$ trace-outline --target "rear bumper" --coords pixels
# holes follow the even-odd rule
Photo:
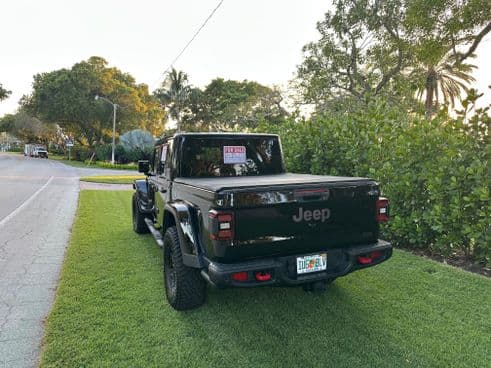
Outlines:
[[[315,253],[327,253],[327,270],[309,274],[297,275],[296,264],[296,257],[306,255],[302,254],[280,257],[267,258],[244,262],[229,264],[212,262],[208,265],[208,269],[202,271],[202,275],[212,284],[218,287],[252,287],[272,285],[277,285],[292,286],[339,277],[350,273],[357,270],[374,266],[383,262],[390,258],[392,254],[392,245],[386,241],[380,240],[376,243],[359,245],[345,248],[321,250]],[[373,252],[380,252],[380,256],[369,263],[364,262],[360,262],[359,257],[365,257]],[[240,272],[247,272],[248,276],[248,281],[237,281],[232,279],[232,274]],[[256,277],[256,272],[268,272],[271,276],[269,280],[259,281]]]

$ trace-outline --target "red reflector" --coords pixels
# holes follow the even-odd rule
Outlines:
[[[231,222],[232,220],[232,215],[230,214],[219,214],[218,217],[218,221],[221,222]]]
[[[218,239],[223,240],[227,240],[232,239],[232,231],[230,230],[220,230],[218,233]]]
[[[255,273],[255,277],[257,281],[267,281],[271,280],[271,274],[268,272],[264,272],[260,271],[262,272],[257,272]]]
[[[382,256],[382,253],[379,251],[374,251],[368,255],[362,256],[358,256],[357,259],[359,264],[365,265],[370,264]]]
[[[362,256],[358,256],[358,263],[364,265],[372,263],[372,259],[368,257]]]
[[[386,198],[381,197],[377,200],[376,205],[376,218],[377,222],[388,222],[389,220],[389,200]]]
[[[248,273],[246,272],[236,272],[238,273],[233,273],[231,276],[232,279],[236,281],[243,282],[248,281]]]

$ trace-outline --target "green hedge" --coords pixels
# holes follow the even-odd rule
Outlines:
[[[137,170],[138,168],[137,164],[132,163],[124,164],[120,164],[114,163],[116,164],[112,164],[109,162],[98,161],[93,164],[98,167],[114,169],[131,170]]]
[[[71,146],[70,155],[72,160],[80,161],[84,161],[89,160],[92,154],[92,150],[89,147],[77,145],[76,145],[72,147]],[[65,152],[66,157],[68,158],[69,153],[67,148]]]
[[[133,162],[137,162],[139,160],[147,160],[151,157],[153,150],[153,146],[145,149],[135,148],[125,148],[123,145],[119,144],[115,148],[115,159],[117,163],[125,164]],[[100,145],[95,148],[96,158],[100,161],[108,161],[111,159],[112,149],[112,144],[103,144],[105,145]]]
[[[91,162],[93,165],[96,161],[100,167],[109,167],[110,164],[103,162],[106,161],[110,161],[112,153],[112,144],[103,144],[92,148],[85,146],[74,146],[71,150],[71,159],[88,163],[89,160],[95,152],[95,154]],[[115,160],[118,164],[117,168],[126,168],[133,169],[137,166],[131,163],[141,160],[148,159],[152,156],[152,149],[148,149],[142,150],[137,148],[133,149],[126,149],[119,143],[115,148]],[[65,153],[66,158],[68,158],[68,149]]]
[[[382,103],[374,102],[363,111],[344,114],[323,115],[312,120],[301,122],[288,121],[281,125],[272,126],[264,125],[259,130],[279,133],[281,137],[288,169],[293,172],[370,177],[379,181],[384,195],[391,199],[391,221],[383,230],[386,236],[397,245],[428,250],[448,256],[456,251],[462,252],[472,260],[489,264],[491,257],[490,203],[489,160],[490,146],[488,137],[490,118],[486,113],[479,114],[466,124],[460,119],[438,118],[430,122],[422,117],[412,116]]]

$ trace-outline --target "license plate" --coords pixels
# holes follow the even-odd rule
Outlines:
[[[326,270],[327,266],[327,256],[326,252],[321,254],[317,254],[299,257],[297,257],[297,274],[303,274],[321,271]]]

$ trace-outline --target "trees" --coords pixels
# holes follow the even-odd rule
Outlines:
[[[404,25],[412,46],[413,62],[409,67],[411,71],[410,75],[418,90],[418,98],[424,101],[427,118],[433,116],[438,109],[440,102],[453,107],[455,100],[460,98],[462,92],[468,92],[469,84],[474,81],[471,73],[475,66],[466,63],[467,59],[471,58],[485,35],[491,31],[491,9],[488,2],[484,0],[468,0],[460,2],[448,0],[437,2],[430,2],[411,0],[408,4]]]
[[[170,116],[177,121],[177,130],[185,129],[190,131],[205,130],[215,130],[248,129],[256,127],[262,119],[271,122],[279,121],[286,116],[287,112],[281,105],[282,97],[279,91],[252,81],[243,81],[225,80],[221,78],[214,79],[203,89],[192,87],[188,82],[188,75],[184,72],[172,69],[159,90],[154,93],[167,109]]]
[[[4,100],[4,99],[8,98],[8,97],[11,93],[11,91],[9,91],[3,88],[3,86],[0,82],[0,101]]]
[[[456,64],[454,54],[447,54],[444,58],[435,65],[429,65],[423,66],[424,70],[418,72],[418,76],[425,78],[419,84],[417,97],[420,99],[425,98],[425,109],[427,117],[431,117],[439,108],[439,102],[443,100],[444,105],[455,106],[455,100],[460,99],[461,91],[468,92],[468,83],[476,81],[471,73],[475,66],[461,62]]]
[[[5,114],[4,116],[0,118],[0,133],[2,132],[6,132],[12,134],[13,134],[15,123],[15,115],[13,114]]]
[[[54,124],[47,124],[43,123],[38,119],[21,110],[15,114],[7,114],[0,119],[0,131],[5,131],[26,142],[41,142],[47,145],[51,142],[55,142],[59,136],[58,127]]]
[[[21,105],[26,111],[44,121],[58,124],[67,134],[72,135],[80,144],[92,146],[98,142],[105,142],[112,134],[112,107],[105,104],[97,103],[94,99],[95,95],[105,96],[122,107],[118,112],[119,132],[141,127],[158,133],[163,131],[162,120],[164,114],[158,106],[158,102],[149,95],[147,85],[137,84],[132,76],[115,68],[108,67],[107,61],[99,57],[92,57],[87,60],[76,64],[70,69],[62,69],[47,73],[34,75],[33,91],[31,95],[22,97]]]
[[[160,101],[167,109],[171,117],[176,120],[178,132],[181,128],[182,113],[188,101],[191,89],[188,83],[188,76],[185,72],[181,71],[178,72],[174,67],[166,77],[160,89],[157,90],[155,94]]]
[[[323,104],[330,99],[341,96],[353,96],[361,99],[366,95],[380,94],[384,91],[397,91],[396,85],[398,75],[407,62],[407,44],[401,36],[402,30],[402,25],[399,19],[404,8],[403,0],[392,0],[381,3],[376,0],[365,0],[354,2],[347,0],[339,0],[335,2],[335,11],[326,13],[324,19],[317,24],[317,28],[321,36],[319,41],[310,43],[304,46],[303,50],[305,57],[304,61],[298,68],[298,86],[306,103],[315,103],[321,111]]]
[[[276,123],[288,115],[286,111],[281,105],[282,97],[279,91],[252,81],[243,81],[225,80],[221,78],[216,78],[207,85],[204,90],[194,89],[190,91],[187,107],[188,113],[183,115],[183,124],[189,130],[221,130],[244,129],[252,129],[258,126],[261,121],[266,120],[271,123]]]
[[[321,35],[319,41],[310,43],[304,47],[305,59],[298,69],[297,85],[305,102],[315,104],[321,112],[332,99],[343,97],[352,97],[362,101],[374,95],[385,95],[394,100],[409,101],[413,98],[416,90],[425,90],[423,94],[427,115],[431,116],[438,106],[438,102],[452,103],[473,79],[468,74],[473,68],[465,61],[471,57],[485,35],[491,31],[491,9],[485,0],[465,0],[457,2],[453,0],[432,1],[416,0],[363,0],[355,2],[348,0],[336,0],[334,11],[326,13],[324,20],[318,23],[317,27]]]

